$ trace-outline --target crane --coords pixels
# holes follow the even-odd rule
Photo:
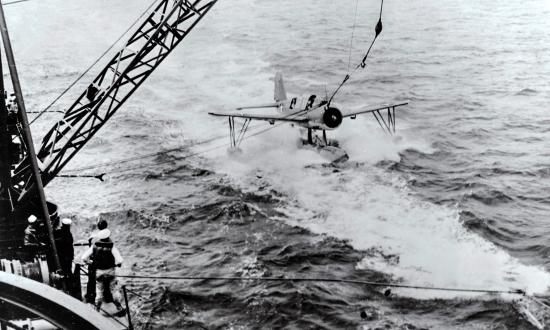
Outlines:
[[[42,164],[41,176],[45,187],[116,112],[206,14],[217,1],[162,0],[138,29],[134,32],[120,51],[116,53],[108,63],[93,80],[89,86],[65,112],[63,117],[50,129],[44,137],[37,155]],[[17,201],[22,202],[33,189],[35,185],[30,168],[30,160],[28,153],[14,171],[12,182],[25,183],[17,187]]]

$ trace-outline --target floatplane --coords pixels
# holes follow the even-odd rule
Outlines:
[[[327,155],[331,155],[331,161],[339,161],[348,159],[347,153],[338,147],[338,143],[327,139],[326,131],[338,129],[344,118],[356,119],[358,115],[371,113],[376,119],[381,128],[392,136],[395,132],[395,109],[409,103],[401,103],[356,111],[349,113],[343,113],[332,101],[341,89],[355,72],[366,67],[366,61],[375,42],[383,30],[382,17],[383,0],[381,2],[379,19],[375,27],[375,36],[360,63],[351,71],[348,62],[348,71],[343,80],[329,97],[327,93],[323,99],[318,102],[316,94],[312,94],[308,97],[295,97],[288,99],[284,85],[282,74],[277,72],[274,81],[275,88],[274,95],[274,103],[236,108],[237,112],[226,113],[208,112],[213,116],[228,117],[231,146],[230,150],[239,150],[239,145],[242,141],[251,121],[256,120],[268,121],[272,126],[277,122],[286,122],[307,129],[307,139],[302,139],[301,146],[313,147]],[[270,115],[245,113],[241,110],[259,109],[268,108],[275,109],[277,113]],[[235,125],[235,118],[241,118],[245,120],[237,134]],[[322,131],[322,138],[313,132]],[[350,61],[353,38],[353,32],[350,47]]]
[[[236,111],[227,113],[209,112],[211,116],[228,117],[231,149],[238,149],[252,120],[266,121],[273,125],[277,122],[288,123],[294,126],[307,129],[307,138],[301,140],[301,146],[312,147],[330,156],[331,161],[338,161],[347,160],[347,153],[338,146],[338,141],[327,139],[327,131],[334,130],[340,127],[345,118],[356,119],[358,115],[372,114],[382,129],[390,135],[395,135],[396,119],[395,112],[396,108],[404,106],[409,103],[400,103],[371,108],[350,112],[342,112],[340,107],[331,103],[332,98],[324,97],[320,101],[314,93],[309,96],[288,98],[283,79],[282,73],[277,72],[274,79],[274,102],[266,104],[247,106],[236,108]],[[274,114],[270,114],[243,112],[247,110],[257,110],[260,109],[274,109]],[[235,118],[245,119],[240,128],[236,129]],[[317,136],[316,132],[322,132],[321,136]]]

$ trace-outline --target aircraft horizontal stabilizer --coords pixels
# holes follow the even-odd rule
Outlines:
[[[236,110],[252,109],[269,108],[276,108],[280,106],[280,104],[276,103],[272,103],[268,104],[258,105],[249,106],[245,106],[236,108]]]

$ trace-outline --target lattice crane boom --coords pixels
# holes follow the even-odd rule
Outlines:
[[[44,185],[48,184],[113,115],[206,14],[218,0],[205,1],[201,0],[190,1],[186,0],[160,0],[153,11],[129,39],[123,48],[111,59],[107,65],[96,77],[93,82],[65,112],[64,116],[48,132],[44,137],[37,156],[42,162],[42,178]],[[34,182],[27,157],[18,165],[14,173],[12,182],[19,183],[19,202],[33,189]]]

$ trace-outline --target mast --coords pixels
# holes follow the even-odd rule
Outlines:
[[[9,190],[11,179],[10,166],[11,168],[11,158],[9,154],[9,142],[10,136],[8,133],[7,120],[8,114],[5,101],[5,91],[3,79],[3,74],[1,56],[1,47],[0,50],[0,221],[6,221],[10,216],[10,211],[12,208]]]
[[[27,157],[30,161],[30,166],[36,187],[36,191],[42,211],[42,218],[47,228],[50,246],[56,270],[60,270],[61,268],[54,237],[52,224],[50,220],[50,216],[43,187],[41,174],[38,164],[28,120],[24,101],[10,40],[4,13],[3,9],[3,5],[0,5],[0,30],[6,54],[9,70],[18,108],[18,116],[23,132],[23,137],[27,150]],[[1,96],[3,100],[4,95]]]

